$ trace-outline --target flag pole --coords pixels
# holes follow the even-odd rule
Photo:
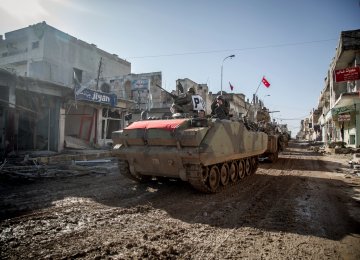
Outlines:
[[[262,82],[262,79],[266,76],[263,76],[259,83],[259,84],[253,96],[253,104],[255,104],[255,97]]]

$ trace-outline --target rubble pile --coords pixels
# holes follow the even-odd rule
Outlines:
[[[60,178],[74,176],[79,176],[92,174],[101,175],[105,175],[117,169],[117,161],[112,158],[97,160],[92,160],[74,161],[76,160],[61,162],[57,162],[46,164],[39,162],[36,158],[32,158],[27,155],[22,160],[20,157],[8,158],[4,159],[4,161],[0,163],[0,176],[4,178],[33,180],[43,178]]]

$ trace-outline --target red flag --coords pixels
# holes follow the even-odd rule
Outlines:
[[[264,87],[268,87],[266,88],[270,87],[270,84],[265,78],[264,76],[262,79],[262,83],[266,86]]]
[[[230,88],[232,92],[234,88],[232,84],[229,82]]]

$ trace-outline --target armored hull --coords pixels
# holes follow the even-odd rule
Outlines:
[[[278,159],[279,152],[281,147],[279,143],[279,135],[268,135],[268,144],[266,152],[259,157],[267,158],[268,161],[272,162],[276,162]]]
[[[191,185],[202,192],[213,193],[255,172],[258,165],[258,156],[266,152],[268,141],[268,134],[248,130],[243,122],[214,119],[173,119],[169,120],[159,120],[139,121],[134,123],[122,130],[114,132],[112,136],[114,144],[113,154],[119,158],[119,167],[122,174],[138,181],[143,181],[153,177],[179,178],[184,181],[188,181]]]

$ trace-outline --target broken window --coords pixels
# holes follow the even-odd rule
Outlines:
[[[77,80],[80,84],[82,81],[82,70],[75,68],[73,68],[74,76],[74,80]]]
[[[111,111],[113,110],[107,108],[103,108],[102,114],[103,118],[102,123],[102,131],[101,135],[102,139],[111,139],[111,135],[113,131],[117,131],[117,130],[121,129],[121,116],[119,111],[115,110]]]

